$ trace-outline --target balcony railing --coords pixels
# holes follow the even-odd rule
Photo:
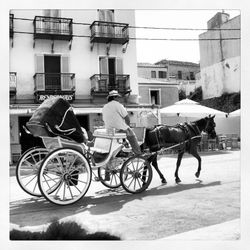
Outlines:
[[[16,93],[17,83],[17,76],[16,72],[10,72],[9,75],[9,80],[10,94],[14,94]]]
[[[13,38],[14,30],[14,14],[10,14],[9,25],[9,33],[11,38]]]
[[[102,95],[106,94],[110,91],[112,90],[116,90],[120,93],[123,94],[129,90],[130,88],[129,79],[129,75],[119,75],[101,74],[95,74],[90,78],[91,82],[91,94],[93,95],[98,94]]]
[[[75,91],[75,74],[71,73],[35,73],[34,78],[35,92],[42,91],[55,92],[74,91]]]
[[[90,26],[91,32],[91,36],[90,41],[93,42],[101,43],[105,43],[124,44],[128,42],[129,40],[128,24],[111,22],[98,21],[94,21]]]
[[[73,19],[65,18],[50,17],[44,16],[36,16],[33,21],[34,27],[34,38],[45,39],[66,40],[71,40],[73,35],[72,27]]]

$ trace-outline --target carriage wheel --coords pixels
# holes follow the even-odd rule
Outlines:
[[[90,166],[85,156],[78,151],[73,149],[67,148],[61,148],[53,151],[47,155],[43,162],[39,172],[38,178],[38,182],[40,190],[42,194],[46,199],[55,204],[60,205],[67,205],[72,204],[76,202],[84,196],[88,190],[91,182],[91,176],[92,174]]]
[[[29,194],[35,196],[40,197],[41,195],[40,188],[39,190],[37,177],[38,175],[39,169],[43,160],[46,156],[48,154],[48,150],[45,148],[36,147],[38,148],[32,148],[28,150],[22,155],[17,164],[16,169],[16,177],[19,184],[24,191]]]
[[[121,183],[123,187],[127,192],[135,194],[140,193],[147,189],[151,182],[152,178],[152,169],[150,165],[146,159],[142,156],[134,156],[130,158],[123,164],[120,174]]]
[[[98,168],[98,176],[100,180],[103,185],[109,188],[117,188],[121,186],[120,177],[120,170],[124,161],[122,158],[116,157],[112,159],[108,162],[108,163],[104,168],[102,167]]]

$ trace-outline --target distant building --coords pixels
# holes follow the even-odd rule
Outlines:
[[[159,65],[147,63],[139,63],[137,64],[138,76],[140,77],[148,79],[153,79],[161,81],[168,81],[168,68],[165,66],[167,65],[163,65],[157,64]]]
[[[207,22],[207,27],[209,30],[199,35],[200,59],[200,78],[198,81],[198,85],[202,86],[203,94],[203,99],[220,96],[224,93],[240,92],[240,42],[241,44],[240,35],[240,15],[230,19],[228,13],[219,12]]]
[[[200,65],[192,62],[169,60],[164,59],[160,61],[155,63],[155,65],[162,65],[166,67],[167,68],[168,76],[167,78],[170,79],[174,79],[177,81],[187,80],[188,81],[192,80],[193,81],[195,80],[195,76],[200,70]]]
[[[195,90],[196,86],[196,74],[200,71],[199,64],[194,63],[190,62],[179,61],[169,60],[164,59],[154,64],[146,63],[137,63],[138,72],[138,76],[142,78],[165,82],[165,85],[178,87],[179,90],[183,90],[187,96],[188,95]],[[165,107],[168,103],[162,103]],[[139,87],[141,84],[139,81]],[[141,92],[139,96],[142,96]],[[177,100],[178,102],[178,95]],[[150,96],[150,91],[149,94]]]
[[[139,100],[141,105],[142,104],[149,104],[156,105],[161,107],[165,107],[173,104],[174,103],[179,100],[178,93],[178,85],[175,83],[170,83],[166,84],[166,82],[153,79],[149,79],[138,77],[138,82],[140,98]]]
[[[168,76],[168,68],[164,65],[158,65],[147,63],[137,63],[138,77],[138,83],[140,99],[139,100],[140,104],[148,104],[157,105],[161,107],[165,107],[171,105],[175,102],[179,100],[178,93],[178,83],[175,81],[169,81]]]

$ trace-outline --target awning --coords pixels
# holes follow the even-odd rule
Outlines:
[[[9,110],[10,115],[28,115],[26,114],[32,115],[38,106],[29,108],[27,106],[25,107],[10,107]],[[73,110],[76,115],[87,114],[88,114],[102,113],[102,107],[73,107]],[[126,108],[128,112],[143,111],[147,111],[145,112],[152,110],[152,108],[150,107],[144,108],[146,107],[126,107]]]
[[[22,115],[27,114],[31,114],[34,112],[30,109],[24,108],[10,108],[9,110],[9,114],[12,115]]]
[[[84,108],[86,107],[79,108],[81,107],[75,108],[74,106],[73,110],[76,115],[83,114],[89,114],[98,113],[102,113],[102,108]]]

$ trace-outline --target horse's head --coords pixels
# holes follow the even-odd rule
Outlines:
[[[216,123],[215,125],[214,119],[215,115],[213,116],[206,117],[204,118],[206,122],[205,128],[202,130],[205,132],[213,139],[216,138],[216,134],[215,129]]]

